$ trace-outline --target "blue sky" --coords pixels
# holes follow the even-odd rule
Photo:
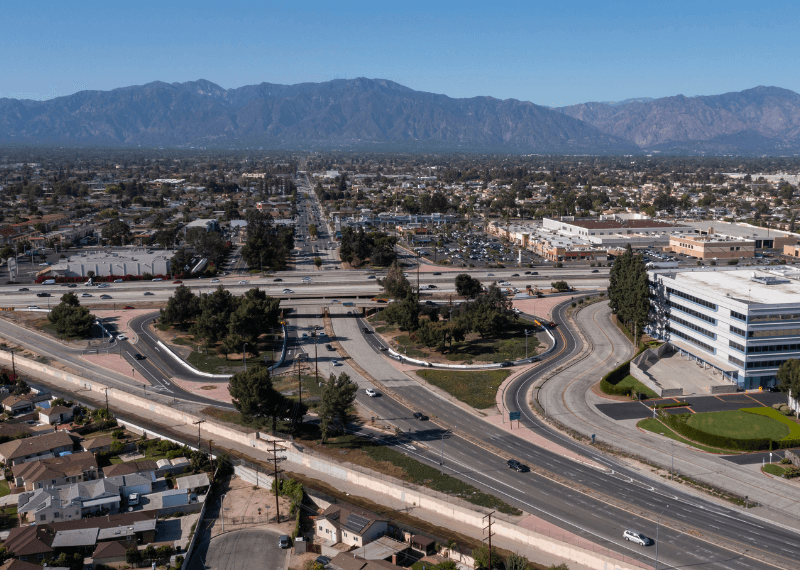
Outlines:
[[[47,98],[86,89],[106,89],[155,81],[178,82],[205,78],[227,88],[263,82],[286,84],[363,76],[389,79],[415,89],[462,97],[482,95],[520,99],[551,106],[649,96],[716,94],[770,84],[800,92],[800,48],[796,40],[800,11],[799,2],[677,1],[597,2],[468,2],[379,2],[292,1],[288,2],[188,2],[163,0],[159,2],[27,2],[5,2],[0,37],[0,97]]]

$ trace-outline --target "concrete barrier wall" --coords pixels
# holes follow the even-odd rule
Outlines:
[[[652,390],[661,397],[678,397],[683,395],[683,388],[668,389],[664,389],[659,385],[655,383],[651,377],[636,364],[631,360],[630,367],[630,374],[643,384]]]
[[[737,384],[726,384],[722,385],[711,386],[706,389],[712,394],[719,394],[736,393],[740,390]]]
[[[202,502],[202,506],[199,518],[195,527],[195,531],[188,546],[184,555],[184,560],[180,570],[187,570],[193,554],[193,552],[200,534],[198,531],[202,525],[202,522],[204,518],[206,507],[209,501],[207,500]]]

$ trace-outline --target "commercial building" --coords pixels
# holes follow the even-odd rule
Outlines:
[[[762,270],[730,268],[698,268],[682,270],[654,270],[649,272],[652,297],[651,317],[646,332],[655,338],[666,340],[703,363],[719,370],[743,389],[774,386],[777,382],[776,375],[779,367],[789,358],[800,358],[800,271],[789,268]]]
[[[782,251],[785,245],[795,245],[798,241],[798,235],[766,227],[758,227],[745,224],[729,223],[716,220],[712,221],[684,222],[692,227],[694,232],[703,235],[718,234],[755,241],[755,249],[777,249]]]
[[[672,252],[704,260],[713,259],[739,259],[743,257],[755,257],[756,241],[744,238],[711,233],[707,235],[693,234],[687,234],[670,237],[669,246]]]
[[[48,268],[47,273],[52,277],[60,276],[69,277],[87,277],[91,270],[95,276],[119,276],[134,275],[138,276],[147,274],[152,275],[169,275],[171,271],[170,260],[175,253],[171,250],[153,250],[135,249],[128,251],[98,252],[88,252],[73,255]]]
[[[643,217],[613,215],[603,216],[597,219],[582,219],[571,216],[565,216],[558,219],[544,218],[542,222],[542,228],[561,235],[583,238],[593,245],[608,247],[624,247],[629,244],[633,247],[663,246],[668,244],[670,236],[693,231],[692,227],[684,223],[670,223]]]

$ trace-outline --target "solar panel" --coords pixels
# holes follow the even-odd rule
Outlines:
[[[355,514],[350,514],[348,517],[347,522],[343,524],[344,527],[354,532],[358,533],[370,522],[369,519],[363,517]]]

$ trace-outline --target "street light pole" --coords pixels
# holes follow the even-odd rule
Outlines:
[[[658,557],[659,539],[658,537],[659,533],[660,521],[665,511],[670,505],[666,505],[662,511],[657,521],[656,542],[655,566],[655,570],[658,570]]]
[[[246,352],[246,347],[248,343],[244,343],[243,346],[243,357],[244,369],[245,373],[247,371]]]
[[[527,361],[528,355],[528,336],[529,332],[528,329],[525,329],[524,331],[525,337],[526,357],[525,357]]]
[[[453,431],[457,426],[454,426],[454,428],[446,430],[446,431],[442,433],[441,440],[441,460],[440,465],[441,471],[441,475],[443,475],[443,468],[444,464],[443,453],[443,440],[444,436]]]
[[[221,513],[220,513],[222,524],[222,533],[224,533],[224,498],[226,497],[226,493],[221,496],[221,506],[220,504]]]

